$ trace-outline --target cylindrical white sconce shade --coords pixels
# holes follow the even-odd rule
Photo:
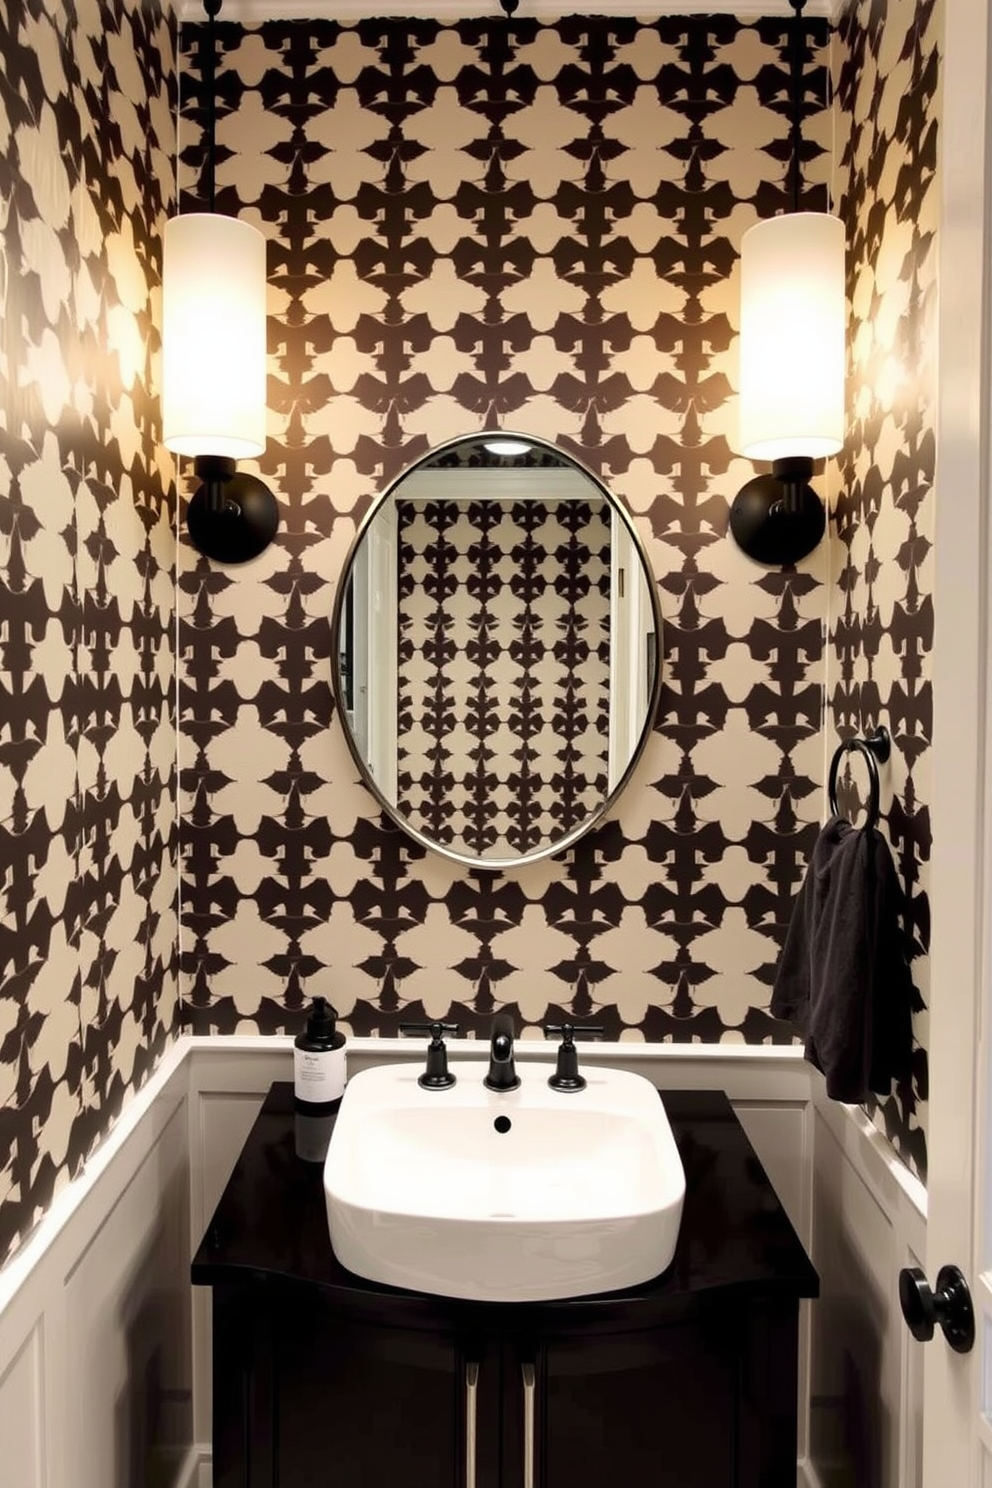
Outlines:
[[[753,459],[770,460],[803,456],[817,459],[836,453],[844,443],[845,324],[846,318],[844,229],[839,217],[823,213],[796,212],[761,221],[744,234],[741,251],[740,369],[740,452]]]
[[[262,454],[266,437],[266,248],[264,236],[247,222],[217,213],[190,213],[171,218],[165,228],[163,278],[163,442],[173,453],[193,457],[210,454],[237,460]]]

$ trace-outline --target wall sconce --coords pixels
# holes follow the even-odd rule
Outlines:
[[[222,0],[204,0],[208,23],[200,55],[206,110],[204,129],[204,171],[209,211],[177,215],[166,223],[164,239],[163,290],[163,442],[172,453],[193,458],[201,483],[188,504],[187,524],[192,544],[207,557],[226,563],[240,563],[256,556],[269,544],[278,527],[278,507],[272,492],[257,477],[236,471],[237,460],[262,454],[266,439],[266,246],[264,236],[249,223],[215,212],[215,122],[216,20]]]
[[[823,536],[826,519],[823,505],[809,484],[814,462],[840,451],[844,440],[845,323],[846,319],[844,226],[837,216],[800,210],[801,168],[802,71],[806,48],[802,11],[805,0],[790,0],[796,12],[792,43],[791,212],[758,223],[743,235],[741,252],[740,369],[740,452],[753,459],[772,461],[772,472],[751,479],[736,496],[730,512],[730,529],[740,548],[756,561],[768,565],[792,564],[811,553]]]

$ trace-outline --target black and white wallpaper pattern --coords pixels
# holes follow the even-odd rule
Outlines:
[[[791,1037],[766,1011],[775,958],[821,814],[825,719],[845,733],[873,712],[862,644],[886,651],[885,611],[856,637],[839,615],[860,589],[909,592],[925,613],[925,568],[889,542],[889,513],[880,513],[870,552],[856,520],[858,490],[886,482],[865,390],[888,421],[896,467],[906,410],[925,435],[931,421],[927,388],[891,387],[859,369],[870,322],[884,345],[892,280],[852,281],[855,434],[846,461],[838,521],[847,555],[834,575],[826,546],[794,572],[751,566],[726,539],[727,504],[751,469],[732,455],[737,249],[746,226],[785,204],[788,74],[784,25],[715,16],[643,21],[572,17],[553,25],[495,20],[272,23],[224,35],[221,198],[267,231],[271,252],[270,443],[261,467],[279,491],[284,521],[278,544],[245,575],[218,574],[184,550],[181,580],[182,724],[197,751],[183,772],[189,942],[182,962],[192,1028],[294,1029],[310,994],[327,994],[355,1032],[393,1033],[400,1018],[448,1016],[475,1033],[503,1006],[526,1028],[563,1015],[602,1022],[609,1037],[753,1042]],[[576,455],[631,507],[649,549],[664,608],[664,689],[655,732],[632,784],[607,822],[565,857],[497,876],[459,870],[411,845],[384,820],[355,778],[326,692],[329,613],[343,556],[359,519],[381,486],[435,443],[494,424],[546,436]],[[935,94],[911,87],[912,108],[882,65],[858,68],[883,36],[918,34],[917,56],[932,73],[936,46],[906,0],[852,7],[830,53],[838,98],[829,99],[827,30],[806,81],[808,205],[826,206],[831,166],[855,251],[878,274],[902,240],[906,197],[927,189]],[[922,770],[909,783],[896,771],[888,822],[918,928],[925,926],[926,859]],[[893,659],[879,703],[902,748],[901,697],[926,698],[927,640],[921,630]],[[925,1056],[921,1046],[916,1080],[881,1105],[888,1131],[922,1172]],[[195,200],[198,155],[193,119],[182,153],[185,191]],[[831,133],[842,110],[853,152],[831,161]],[[907,310],[907,335],[928,334],[919,301]],[[925,752],[929,722],[917,711],[910,732]]]
[[[766,1013],[774,957],[820,814],[826,709],[828,735],[887,721],[896,739],[885,824],[909,895],[916,984],[927,1001],[930,581],[939,6],[907,0],[857,0],[829,44],[835,101],[827,108],[827,40],[808,92],[808,165],[821,203],[832,160],[851,247],[852,431],[838,479],[836,541],[796,572],[757,571],[725,540],[726,507],[750,467],[732,456],[736,252],[744,228],[784,200],[786,66],[780,23],[711,18],[517,23],[417,21],[223,26],[221,206],[260,222],[270,239],[270,444],[263,464],[280,497],[283,527],[269,552],[237,574],[181,554],[180,653],[183,722],[184,992],[188,1023],[199,1029],[295,1029],[310,993],[329,994],[354,1030],[392,1032],[401,1016],[452,1015],[474,1031],[505,1005],[529,1028],[557,1013],[598,1017],[614,1037],[708,1041],[788,1038]],[[155,395],[160,224],[172,205],[174,38],[156,0],[81,0],[73,8],[10,0],[0,17],[0,292],[0,803],[3,903],[0,990],[0,1257],[24,1236],[154,1064],[176,1019],[176,909],[170,464],[160,449]],[[382,485],[431,445],[494,421],[545,435],[580,455],[631,507],[651,555],[665,614],[665,689],[655,732],[630,788],[609,820],[567,858],[504,874],[462,872],[406,843],[359,785],[329,700],[329,614],[345,553],[360,517]],[[915,1078],[879,1105],[878,1118],[917,1171],[925,1167],[926,1011],[918,1012]],[[187,54],[181,168],[190,189],[200,165]]]
[[[270,441],[261,467],[278,491],[284,520],[277,543],[246,572],[220,572],[183,548],[180,573],[185,907],[184,1004],[194,1030],[296,1028],[308,995],[327,994],[354,1032],[394,1033],[400,1019],[443,1015],[481,1032],[498,1006],[529,1027],[566,1016],[603,1023],[607,1036],[698,1041],[791,1039],[767,1011],[775,958],[821,811],[825,552],[791,573],[757,570],[726,539],[727,505],[752,468],[731,454],[736,249],[745,226],[786,202],[788,65],[784,24],[699,16],[657,22],[573,17],[552,26],[497,17],[445,25],[425,20],[268,23],[244,32],[222,26],[220,203],[262,225],[270,239]],[[655,733],[617,810],[566,857],[498,876],[461,870],[408,844],[357,782],[329,700],[328,627],[336,581],[356,523],[384,483],[434,443],[493,425],[544,435],[580,457],[634,512],[662,591],[665,683]],[[825,205],[831,128],[824,24],[807,92],[810,199]],[[184,187],[194,201],[199,161],[195,126],[184,125]]]
[[[173,35],[157,0],[84,0],[67,8],[33,0],[9,0],[0,10],[0,215],[2,222],[0,341],[0,1188],[0,1262],[31,1227],[157,1062],[174,1026],[177,1006],[177,875],[174,671],[175,552],[171,463],[159,447],[154,372],[162,220],[173,203],[175,52]]]
[[[893,756],[885,771],[884,826],[907,898],[906,932],[918,1002],[914,1018],[915,1047],[912,1074],[877,1104],[876,1118],[911,1168],[926,1177],[926,1147],[928,958],[932,702],[930,661],[933,635],[932,574],[936,399],[936,314],[939,199],[937,142],[941,7],[937,0],[908,4],[891,1],[886,6],[859,3],[844,17],[835,51],[841,210],[848,226],[848,279],[851,308],[848,439],[842,456],[831,567],[827,710],[830,735],[864,734],[883,722],[893,735]]]
[[[611,520],[606,499],[450,501],[440,493],[436,500],[397,500],[398,608],[397,805],[403,817],[432,840],[467,855],[503,859],[544,848],[590,818],[609,794]]]

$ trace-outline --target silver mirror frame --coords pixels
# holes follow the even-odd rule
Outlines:
[[[624,791],[643,753],[654,726],[663,678],[663,623],[657,584],[645,545],[624,502],[610,492],[601,479],[570,452],[535,435],[496,428],[458,436],[430,449],[426,454],[398,474],[375,498],[353,537],[338,578],[331,621],[332,685],[336,713],[352,758],[364,783],[385,815],[415,843],[457,865],[494,872],[506,872],[567,851],[601,821]],[[346,693],[341,670],[341,629],[346,595],[355,557],[376,515],[404,480],[426,464],[463,445],[480,443],[488,439],[521,439],[566,461],[594,485],[625,526],[643,570],[656,635],[654,676],[639,738],[622,773],[597,809],[554,842],[512,857],[482,857],[466,853],[437,842],[412,825],[383,794],[360,751],[347,721]]]

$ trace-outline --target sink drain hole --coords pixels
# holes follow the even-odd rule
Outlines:
[[[496,1132],[503,1134],[509,1131],[512,1125],[510,1118],[504,1115],[495,1117],[493,1125]]]

